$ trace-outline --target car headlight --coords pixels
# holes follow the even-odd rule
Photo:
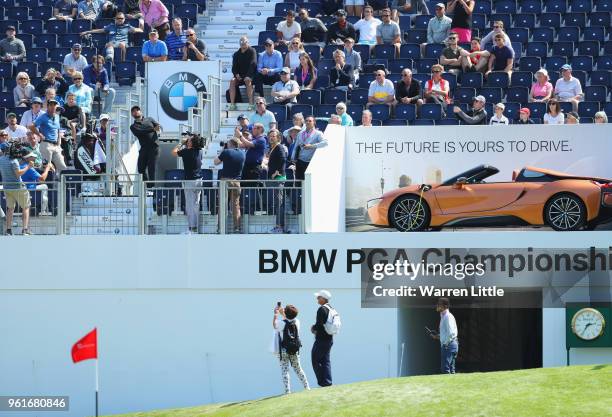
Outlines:
[[[367,201],[366,207],[369,211],[370,208],[375,206],[379,204],[382,200],[382,198],[376,198]]]

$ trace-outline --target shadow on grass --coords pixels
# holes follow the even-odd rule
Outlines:
[[[605,364],[601,364],[601,365],[594,366],[591,370],[596,371],[600,371],[598,370],[604,369],[610,366],[610,365]]]
[[[284,395],[274,395],[276,396],[272,396],[261,398],[262,399],[244,401],[225,404],[218,408],[224,408],[232,406],[245,406],[262,402],[272,399],[281,397]]]

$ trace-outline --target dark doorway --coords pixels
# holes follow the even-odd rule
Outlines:
[[[499,308],[484,308],[466,307],[465,299],[458,308],[453,308],[451,299],[451,311],[456,318],[459,334],[459,353],[456,366],[458,372],[479,372],[534,368],[542,366],[542,312],[540,308],[525,309],[503,307]],[[437,331],[439,323],[439,315],[434,309],[437,299],[423,300],[423,307],[406,307],[399,310],[399,348],[400,356],[404,344],[401,375],[437,374],[440,368],[440,354],[439,343],[428,336],[425,330],[425,326]],[[505,296],[510,298],[517,297],[533,296],[533,294],[514,293]],[[429,308],[424,307],[428,302]]]

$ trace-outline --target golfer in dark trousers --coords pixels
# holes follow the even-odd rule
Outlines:
[[[158,134],[161,128],[158,122],[149,117],[143,117],[141,110],[139,106],[133,106],[131,109],[131,114],[134,119],[133,123],[130,127],[131,131],[138,140],[140,145],[140,149],[137,164],[138,173],[143,175],[143,181],[155,181],[156,166],[159,156]]]
[[[329,313],[329,309],[323,306],[328,304],[331,298],[331,294],[328,290],[323,290],[314,294],[316,295],[319,306],[316,317],[316,323],[312,326],[311,330],[315,336],[315,340],[311,354],[313,370],[316,376],[318,385],[322,387],[331,386],[332,382],[330,357],[330,353],[333,342],[333,336],[326,332],[324,325],[327,321]]]
[[[455,374],[455,363],[459,348],[458,343],[458,328],[454,317],[449,310],[450,303],[448,298],[439,298],[438,302],[436,306],[436,310],[440,315],[439,335],[432,335],[433,338],[440,341],[441,351],[441,373],[446,374]]]

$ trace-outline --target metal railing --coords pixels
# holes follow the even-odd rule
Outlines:
[[[6,189],[9,183],[0,184],[0,222],[3,227],[2,232],[8,228],[15,234],[21,234],[24,220],[23,210],[18,204],[11,225],[6,225],[7,203],[15,201],[26,203],[25,194],[29,203],[29,229],[32,234],[78,234],[169,234],[192,233],[211,234],[254,233],[305,233],[302,197],[302,183],[298,181],[238,181],[206,179],[195,181],[142,181],[141,175],[115,174],[90,175],[63,173],[58,182],[27,184],[29,189],[21,189],[19,194]]]

